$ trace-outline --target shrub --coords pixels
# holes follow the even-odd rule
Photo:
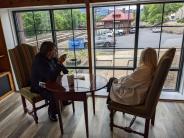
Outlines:
[[[184,18],[180,19],[179,20],[178,18],[177,23],[184,23]]]

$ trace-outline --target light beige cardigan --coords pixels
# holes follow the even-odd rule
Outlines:
[[[144,65],[140,67],[139,67],[131,74],[125,77],[123,77],[114,81],[113,81],[110,93],[110,98],[114,101],[121,104],[128,105],[138,105],[144,103],[145,96],[148,89],[152,80],[153,73],[150,67]]]

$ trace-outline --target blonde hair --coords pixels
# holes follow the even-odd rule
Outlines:
[[[152,70],[153,71],[155,71],[157,66],[157,54],[155,49],[151,48],[147,48],[143,50],[140,57],[140,61],[139,66],[145,65],[149,66]]]

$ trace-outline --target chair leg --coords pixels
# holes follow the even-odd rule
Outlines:
[[[73,113],[75,113],[75,105],[73,100],[72,103]]]
[[[151,119],[151,123],[154,127],[155,118],[156,110],[155,110]]]
[[[148,138],[149,133],[149,129],[150,119],[146,119],[145,121],[145,125],[144,138]]]
[[[38,120],[37,111],[36,110],[35,103],[31,104],[33,105],[33,116],[36,124],[38,124]]]
[[[110,130],[113,131],[113,124],[114,112],[111,108],[110,110]]]
[[[63,124],[62,117],[61,115],[63,106],[61,101],[57,101],[57,107],[58,113],[59,123],[62,136],[64,132],[63,128]]]
[[[21,95],[22,103],[23,105],[24,113],[27,113],[27,107],[25,98]]]

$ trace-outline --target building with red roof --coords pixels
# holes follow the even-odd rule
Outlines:
[[[125,11],[117,10],[114,12],[114,11],[109,14],[102,19],[101,21],[104,22],[104,27],[107,28],[113,28],[114,26],[114,21],[115,23],[115,27],[117,28],[130,27],[130,25],[134,19],[133,14],[131,13],[126,13]],[[128,32],[128,29],[124,29],[127,30]]]

